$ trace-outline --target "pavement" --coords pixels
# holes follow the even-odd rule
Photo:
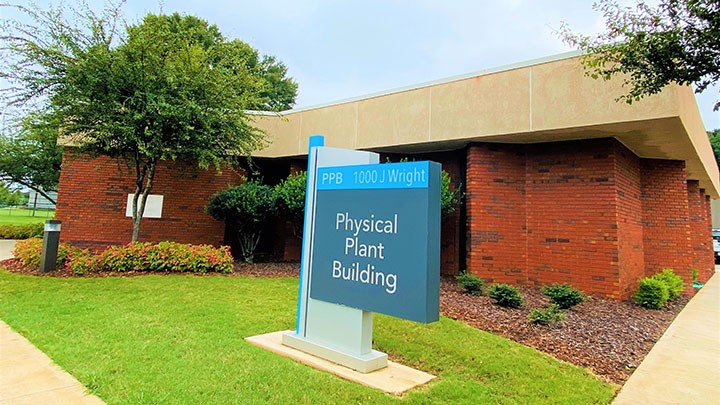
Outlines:
[[[16,241],[14,240],[0,240],[0,260],[3,260],[8,259],[13,257],[12,253],[11,252],[14,248]]]
[[[716,273],[683,309],[625,384],[613,403],[617,405],[626,404],[720,404],[720,277],[716,266]]]
[[[88,405],[105,404],[100,399],[92,395],[87,394],[84,386],[69,374],[53,363],[51,359],[33,345],[26,339],[14,331],[4,322],[0,321],[0,405],[43,404],[69,404]],[[0,240],[0,261],[12,257],[10,253],[16,241]]]

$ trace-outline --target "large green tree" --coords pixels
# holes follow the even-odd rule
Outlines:
[[[594,37],[572,32],[565,23],[560,32],[565,41],[587,52],[583,62],[588,75],[607,80],[618,74],[622,75],[628,91],[619,98],[629,103],[659,92],[670,83],[685,85],[695,84],[696,92],[701,92],[720,80],[720,0],[660,0],[654,7],[639,0],[634,7],[623,7],[615,0],[598,0],[592,7],[603,14],[607,28],[606,32]],[[720,108],[720,99],[714,109]]]
[[[16,7],[35,22],[30,25],[5,23],[3,35],[5,62],[0,72],[11,85],[3,89],[12,104],[26,104],[31,101],[43,100],[44,115],[61,124],[61,131],[81,152],[107,156],[129,162],[135,177],[135,190],[132,202],[133,224],[132,241],[137,240],[147,197],[152,189],[158,163],[164,160],[176,160],[196,164],[201,168],[216,167],[232,164],[265,144],[263,133],[254,127],[247,109],[276,110],[288,108],[294,102],[297,86],[286,74],[286,67],[271,57],[259,57],[258,52],[243,41],[226,39],[216,26],[194,16],[148,14],[139,24],[122,25],[119,8],[109,8],[100,17],[87,8],[73,11],[74,24],[58,9],[43,10],[22,7]]]
[[[62,158],[62,149],[57,144],[57,138],[58,124],[42,114],[30,114],[22,119],[20,123],[10,127],[9,132],[0,135],[0,182],[11,184],[18,184],[34,190],[49,200],[54,203],[56,202],[48,192],[57,190]]]

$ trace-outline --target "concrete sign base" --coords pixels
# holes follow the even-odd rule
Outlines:
[[[387,358],[387,354],[374,350],[364,354],[353,354],[344,352],[335,348],[313,342],[298,335],[293,331],[288,331],[283,333],[282,340],[283,344],[347,367],[362,373],[366,373],[386,367],[388,362]]]
[[[347,380],[392,394],[401,394],[412,388],[426,383],[432,380],[436,376],[387,360],[387,367],[368,373],[362,373],[309,353],[289,347],[281,341],[288,336],[296,336],[294,331],[281,331],[245,338],[246,341],[253,345],[302,363],[319,370],[329,372]]]

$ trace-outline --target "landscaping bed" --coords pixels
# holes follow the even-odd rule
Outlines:
[[[556,358],[587,368],[597,375],[614,383],[623,384],[629,377],[688,301],[689,297],[683,295],[668,303],[662,310],[643,309],[630,301],[620,302],[611,299],[591,298],[565,312],[566,320],[553,327],[534,325],[526,318],[533,308],[547,307],[550,299],[534,287],[518,287],[525,301],[525,306],[517,309],[499,307],[488,296],[476,296],[465,293],[452,277],[443,277],[441,281],[440,312],[450,318],[460,320],[476,328],[500,335],[550,354]]]

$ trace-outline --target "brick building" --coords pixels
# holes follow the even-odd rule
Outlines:
[[[711,235],[710,198],[718,198],[718,169],[690,87],[670,86],[661,93],[630,105],[614,101],[622,93],[621,81],[599,82],[586,77],[575,52],[318,106],[289,110],[280,115],[255,113],[255,125],[265,130],[272,144],[256,153],[254,160],[270,183],[304,168],[308,137],[323,133],[327,146],[372,150],[390,158],[435,159],[467,193],[464,205],[442,220],[442,273],[457,274],[462,268],[489,281],[540,286],[551,282],[568,282],[589,293],[620,299],[628,298],[637,285],[638,279],[670,266],[691,286],[691,268],[699,269],[700,281],[708,280],[714,268]],[[122,163],[76,156],[69,146],[63,160],[56,217],[63,221],[62,241],[97,248],[129,241],[132,225],[125,212],[128,194],[133,192],[132,179]],[[243,170],[203,171],[178,163],[164,162],[151,193],[163,198],[153,217],[143,220],[141,239],[219,244],[227,240],[223,224],[213,220],[203,210],[211,194],[239,181]],[[289,224],[279,223],[267,234],[264,250],[286,260],[298,260],[300,243]]]

